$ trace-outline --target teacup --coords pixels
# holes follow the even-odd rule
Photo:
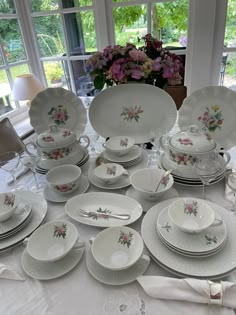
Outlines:
[[[79,187],[81,179],[81,175],[82,173],[80,167],[73,165],[67,164],[69,165],[65,165],[57,166],[53,168],[47,173],[46,177],[47,181],[52,189],[57,192],[61,194],[66,194],[70,193],[74,191]]]
[[[135,139],[131,137],[125,136],[115,136],[117,137],[112,137],[104,143],[103,142],[103,147],[113,154],[118,156],[122,156],[128,153],[134,145],[135,143]]]
[[[78,232],[76,227],[72,223],[62,220],[64,221],[53,221],[45,224],[41,226],[36,230],[33,233],[29,238],[27,244],[27,249],[30,256],[40,261],[49,262],[57,261],[67,255],[71,249],[75,246],[78,238]]]
[[[168,214],[170,218],[177,227],[183,231],[189,233],[199,233],[211,226],[217,224],[222,223],[222,220],[216,218],[215,213],[211,206],[205,201],[200,199],[194,198],[181,198],[172,203],[168,208]]]
[[[15,194],[10,192],[5,192],[7,193],[0,193],[0,222],[3,222],[11,218],[20,202],[20,199]]]
[[[94,239],[90,240],[92,244],[91,250],[94,258],[99,264],[105,268],[112,270],[121,270],[126,269],[130,267],[135,264],[142,254],[144,245],[143,244],[143,240],[139,233],[134,230],[130,228],[125,226],[119,227],[111,227],[104,230],[99,233]]]
[[[123,168],[120,164],[114,163],[103,163],[94,169],[94,175],[100,179],[101,180],[108,184],[112,184],[116,182],[123,176],[129,176],[129,175],[128,171]]]

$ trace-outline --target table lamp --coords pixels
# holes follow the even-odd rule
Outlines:
[[[45,89],[45,88],[41,82],[33,75],[35,74],[24,74],[16,77],[13,88],[13,96],[15,101],[28,101],[27,104],[29,107],[32,99],[33,100],[36,95],[41,91]]]

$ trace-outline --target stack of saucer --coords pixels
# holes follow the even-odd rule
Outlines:
[[[167,207],[159,214],[157,221],[157,232],[160,239],[167,248],[181,255],[194,258],[201,258],[213,255],[221,251],[226,242],[227,237],[226,226],[219,216],[215,216],[214,210],[203,200],[194,198],[184,198],[178,200]]]
[[[47,280],[56,278],[65,274],[75,267],[82,257],[84,249],[84,242],[79,239],[77,228],[71,223],[67,221],[54,221],[43,225],[36,230],[34,232],[27,241],[27,246],[22,255],[22,266],[25,272],[32,278],[42,280]]]
[[[100,282],[112,285],[121,285],[129,283],[135,280],[139,275],[143,274],[149,265],[150,259],[148,256],[143,255],[143,246],[144,248],[142,237],[134,230],[128,227],[122,226],[111,227],[104,230],[97,235],[96,238],[91,240],[92,245],[86,257],[87,268],[91,275]]]

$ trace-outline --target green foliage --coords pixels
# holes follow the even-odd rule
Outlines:
[[[44,66],[47,80],[52,83],[56,81],[61,80],[62,76],[63,76],[64,72],[63,70],[60,62],[53,62],[51,63],[45,63],[45,65]]]

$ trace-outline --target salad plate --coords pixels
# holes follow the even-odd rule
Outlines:
[[[130,283],[136,280],[137,277],[142,275],[146,270],[149,266],[150,260],[149,256],[145,255],[141,256],[141,258],[132,266],[126,269],[115,271],[105,268],[98,263],[94,258],[92,254],[91,248],[90,247],[86,254],[86,262],[87,268],[90,274],[98,281],[105,284],[112,285],[122,285]]]
[[[43,221],[44,220],[47,213],[47,203],[45,199],[42,195],[28,191],[16,191],[15,194],[19,195],[24,202],[27,203],[31,203],[32,207],[32,213],[29,221],[27,225],[16,233],[9,237],[0,240],[0,251],[4,251],[20,243],[28,236],[39,226],[40,226]]]
[[[209,86],[195,91],[183,101],[183,103],[179,111],[178,125],[181,130],[186,130],[189,125],[196,125],[210,134],[216,142],[219,145],[225,149],[229,149],[236,145],[236,137],[235,120],[234,118],[236,114],[236,92],[229,89],[223,86]]]
[[[21,262],[24,272],[29,276],[34,279],[41,280],[49,280],[57,278],[67,273],[73,269],[77,265],[81,259],[84,251],[84,247],[79,249],[73,249],[65,256],[61,259],[54,262],[44,262],[37,260],[30,256],[26,247],[22,255]]]
[[[164,134],[171,130],[175,124],[177,116],[177,111],[176,106],[172,98],[168,93],[161,89],[151,85],[139,83],[135,83],[133,84],[125,84],[117,85],[103,90],[92,100],[89,110],[89,119],[94,130],[101,136],[105,138],[120,135],[125,135],[134,138],[136,144],[144,143],[150,141],[150,133],[157,135]]]
[[[51,189],[49,185],[46,186],[43,193],[46,200],[59,203],[68,201],[71,198],[75,196],[86,192],[89,187],[89,182],[87,177],[83,175],[81,177],[81,182],[78,188],[79,189],[77,189],[71,193],[67,194],[62,194],[58,193]]]
[[[174,201],[178,199],[176,198],[161,202],[152,207],[146,214],[143,219],[141,227],[141,233],[146,246],[149,251],[158,263],[163,266],[171,272],[181,274],[187,276],[208,279],[219,278],[228,274],[236,268],[236,262],[235,258],[236,254],[236,248],[235,244],[236,240],[235,222],[232,219],[232,215],[222,207],[209,201],[207,201],[222,218],[224,220],[227,232],[227,241],[220,252],[208,257],[204,257],[204,259],[196,259],[193,257],[186,257],[168,249],[157,234],[156,225],[157,219],[162,210],[170,205]]]
[[[129,197],[122,195],[113,193],[103,192],[89,192],[85,194],[78,195],[69,199],[65,205],[65,211],[68,216],[77,221],[84,224],[92,226],[103,227],[110,227],[128,225],[134,222],[140,218],[142,214],[143,210],[141,205],[135,200]],[[104,214],[130,214],[130,219],[126,220],[122,220],[108,217],[104,216]],[[95,212],[94,216],[85,217],[80,214],[80,209]]]
[[[71,130],[76,133],[77,136],[80,136],[83,132],[86,126],[87,120],[87,113],[85,108],[80,98],[70,91],[63,88],[57,87],[59,88],[47,88],[39,93],[37,95],[32,101],[29,111],[30,122],[36,133],[39,134],[49,129],[49,125],[55,124],[59,127],[62,127]]]

